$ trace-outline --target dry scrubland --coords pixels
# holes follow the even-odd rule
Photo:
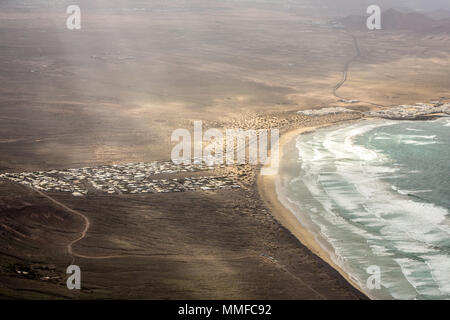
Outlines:
[[[310,6],[286,8],[275,5],[197,2],[189,8],[144,7],[145,11],[91,8],[83,12],[82,31],[70,32],[64,28],[66,16],[61,8],[3,8],[0,13],[0,171],[5,172],[66,168],[125,162],[169,159],[171,150],[170,135],[175,128],[192,129],[192,120],[203,120],[207,127],[279,126],[284,131],[297,127],[359,118],[354,114],[310,119],[293,115],[293,111],[324,106],[344,106],[364,111],[373,106],[367,102],[382,105],[427,101],[448,95],[450,66],[448,57],[449,37],[394,31],[374,33],[354,30],[362,54],[350,65],[348,81],[338,92],[341,96],[366,102],[345,106],[333,93],[333,87],[340,81],[345,63],[356,54],[353,40],[346,31],[327,27],[326,22],[334,18],[332,11],[316,10]],[[116,196],[92,195],[82,199],[55,193],[55,199],[87,216],[92,224],[86,238],[74,245],[74,252],[88,257],[75,257],[82,270],[82,291],[69,292],[64,285],[65,268],[73,258],[66,253],[67,244],[78,237],[84,226],[83,220],[28,188],[0,180],[0,298],[206,298],[347,299],[364,298],[335,271],[309,251],[273,218],[256,191],[254,168],[240,167],[243,190],[136,196]],[[28,275],[18,274],[17,270],[27,270]]]

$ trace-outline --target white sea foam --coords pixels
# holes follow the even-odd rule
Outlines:
[[[427,264],[431,270],[432,275],[434,279],[438,284],[441,291],[447,294],[450,294],[450,275],[449,277],[450,269],[450,257],[447,255],[430,255],[424,256]]]
[[[442,293],[438,289],[433,277],[429,276],[423,276],[427,274],[430,275],[430,271],[426,263],[420,261],[407,258],[402,258],[398,259],[393,260],[398,263],[401,268],[402,272],[405,276],[408,281],[415,289],[418,295],[438,296]],[[417,296],[415,297],[409,297],[409,299],[414,298],[420,298]]]
[[[434,139],[436,139],[436,135],[398,135],[397,138],[400,143],[419,146],[434,144],[438,143],[439,142]]]
[[[450,263],[450,256],[446,255],[439,256],[441,245],[450,239],[449,212],[444,208],[431,204],[410,200],[409,194],[428,192],[432,190],[403,190],[385,182],[382,178],[395,176],[398,169],[391,165],[391,159],[377,150],[371,150],[354,142],[357,137],[377,127],[396,123],[377,122],[370,124],[358,124],[329,131],[319,131],[306,137],[302,136],[298,138],[296,144],[301,161],[302,175],[291,186],[294,190],[301,183],[312,196],[305,208],[305,201],[295,202],[297,206],[311,213],[311,220],[318,226],[322,236],[334,247],[337,256],[354,266],[374,263],[373,260],[384,259],[385,263],[394,262],[391,257],[400,255],[426,256],[426,264],[422,257],[418,261],[407,258],[396,258],[395,262],[400,266],[399,273],[404,275],[404,282],[396,273],[396,278],[385,279],[384,284],[392,296],[400,298],[419,296],[441,296],[450,292],[450,283],[445,277],[450,278],[448,268],[446,273],[439,263]],[[375,139],[395,139],[400,143],[421,145],[436,143],[436,135],[405,135],[393,136],[385,134],[376,136]],[[358,276],[358,272],[353,268],[350,272]],[[367,257],[367,249],[372,253]],[[408,288],[409,284],[416,289]]]
[[[419,146],[435,144],[439,143],[436,141],[425,141],[409,140],[405,139],[407,140],[403,140],[402,143],[407,144]]]
[[[418,132],[422,132],[425,130],[410,128],[406,128],[406,130],[411,131]]]

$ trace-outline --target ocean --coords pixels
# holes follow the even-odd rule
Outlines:
[[[284,147],[277,183],[277,190],[280,201],[294,213],[302,224],[313,232],[317,240],[330,254],[335,262],[355,280],[369,297],[377,299],[450,299],[450,118],[442,118],[434,121],[401,121],[371,120],[320,129],[312,133],[300,135]],[[373,272],[380,285],[374,287]]]

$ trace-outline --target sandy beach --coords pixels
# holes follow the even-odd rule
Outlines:
[[[192,192],[137,195],[119,195],[113,197],[95,193],[83,198],[62,194],[50,193],[50,199],[25,187],[0,179],[0,211],[8,232],[2,235],[4,245],[1,249],[3,263],[9,267],[0,274],[0,278],[6,285],[0,292],[1,298],[82,299],[122,297],[144,299],[297,299],[302,300],[367,299],[365,295],[353,287],[345,277],[334,269],[312,237],[303,236],[306,232],[294,234],[291,230],[303,230],[287,209],[283,214],[282,206],[275,208],[276,196],[268,203],[268,191],[274,191],[271,181],[275,177],[265,177],[264,183],[257,183],[257,168],[246,165],[207,172],[192,173],[198,175],[237,175],[243,188],[217,192]],[[286,121],[286,129],[302,126],[306,129],[292,131],[282,136],[282,145],[297,134],[323,124],[342,123],[359,117],[353,114],[327,117],[308,121],[303,117],[288,114],[278,117],[257,118],[262,126],[275,126]],[[72,259],[67,253],[67,247],[85,231],[86,223],[72,209],[82,213],[90,222],[90,227],[85,237],[71,246],[84,273],[84,289],[78,292],[67,290],[61,274]],[[33,250],[33,241],[39,241],[46,250]],[[8,240],[11,232],[15,234],[13,240]],[[106,271],[110,277],[99,277]],[[287,224],[281,217],[286,217],[291,224]],[[23,270],[31,275],[17,274]],[[265,193],[257,188],[268,189]],[[32,227],[37,224],[39,229]]]
[[[276,191],[277,175],[260,176],[260,166],[249,164],[202,168],[172,167],[172,152],[178,143],[171,137],[181,129],[196,141],[194,123],[201,121],[207,146],[206,130],[280,130],[280,153],[287,155],[296,136],[314,129],[366,119],[373,111],[386,112],[388,107],[421,102],[450,102],[450,60],[448,56],[449,37],[434,30],[424,33],[401,28],[379,33],[349,26],[354,14],[365,16],[367,8],[353,0],[345,3],[304,1],[282,5],[275,1],[220,1],[194,0],[189,2],[118,0],[112,3],[81,0],[83,27],[79,30],[66,29],[66,4],[44,0],[26,1],[0,1],[0,21],[2,46],[0,64],[2,84],[0,91],[0,173],[10,178],[0,178],[0,299],[88,299],[359,300],[368,298],[345,270],[308,222],[298,218],[302,215],[284,206]],[[68,290],[66,268],[73,263],[82,269],[82,290]],[[322,112],[329,108],[346,108],[345,112]],[[143,170],[154,165],[154,169],[142,175]],[[114,166],[129,168],[112,171]],[[397,13],[402,20],[409,16]]]
[[[257,182],[259,192],[265,203],[277,220],[286,228],[304,245],[316,255],[341,274],[351,285],[364,294],[365,294],[357,283],[337,264],[333,260],[329,252],[322,247],[317,240],[316,235],[305,227],[294,215],[291,211],[282,204],[277,193],[277,182],[278,174],[272,175],[258,175]],[[279,150],[279,156],[281,162],[283,158],[283,150],[285,146],[299,135],[313,131],[319,128],[330,126],[330,124],[325,124],[321,125],[294,129],[287,132],[280,137]]]

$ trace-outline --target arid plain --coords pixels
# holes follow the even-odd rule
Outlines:
[[[312,118],[296,115],[297,110],[341,106],[360,111],[406,103],[424,102],[450,96],[450,35],[448,31],[420,32],[405,29],[370,31],[336,26],[333,22],[347,16],[331,7],[316,9],[313,1],[302,4],[281,6],[275,3],[191,1],[183,4],[153,1],[149,4],[130,1],[104,7],[82,3],[82,29],[70,31],[65,26],[65,6],[3,5],[0,15],[0,173],[60,169],[169,159],[172,148],[171,133],[178,128],[192,129],[193,121],[200,120],[209,128],[257,128],[279,127],[282,133],[295,128],[359,119],[358,113]],[[242,187],[238,190],[201,191],[140,195],[107,195],[93,192],[81,198],[59,193],[49,194],[56,202],[26,187],[0,179],[0,298],[40,298],[253,299],[365,299],[364,295],[354,288],[336,271],[316,256],[275,219],[260,196],[256,184],[257,167],[239,166],[189,174],[214,175],[235,174]],[[66,269],[73,259],[82,271],[82,291],[68,290],[65,283]],[[86,221],[69,210],[81,213],[90,220],[90,227],[83,239],[75,243],[71,255],[66,247],[84,231]],[[333,88],[341,81],[346,64],[349,68],[347,81],[336,93]],[[352,105],[340,102],[341,98],[360,100]]]

